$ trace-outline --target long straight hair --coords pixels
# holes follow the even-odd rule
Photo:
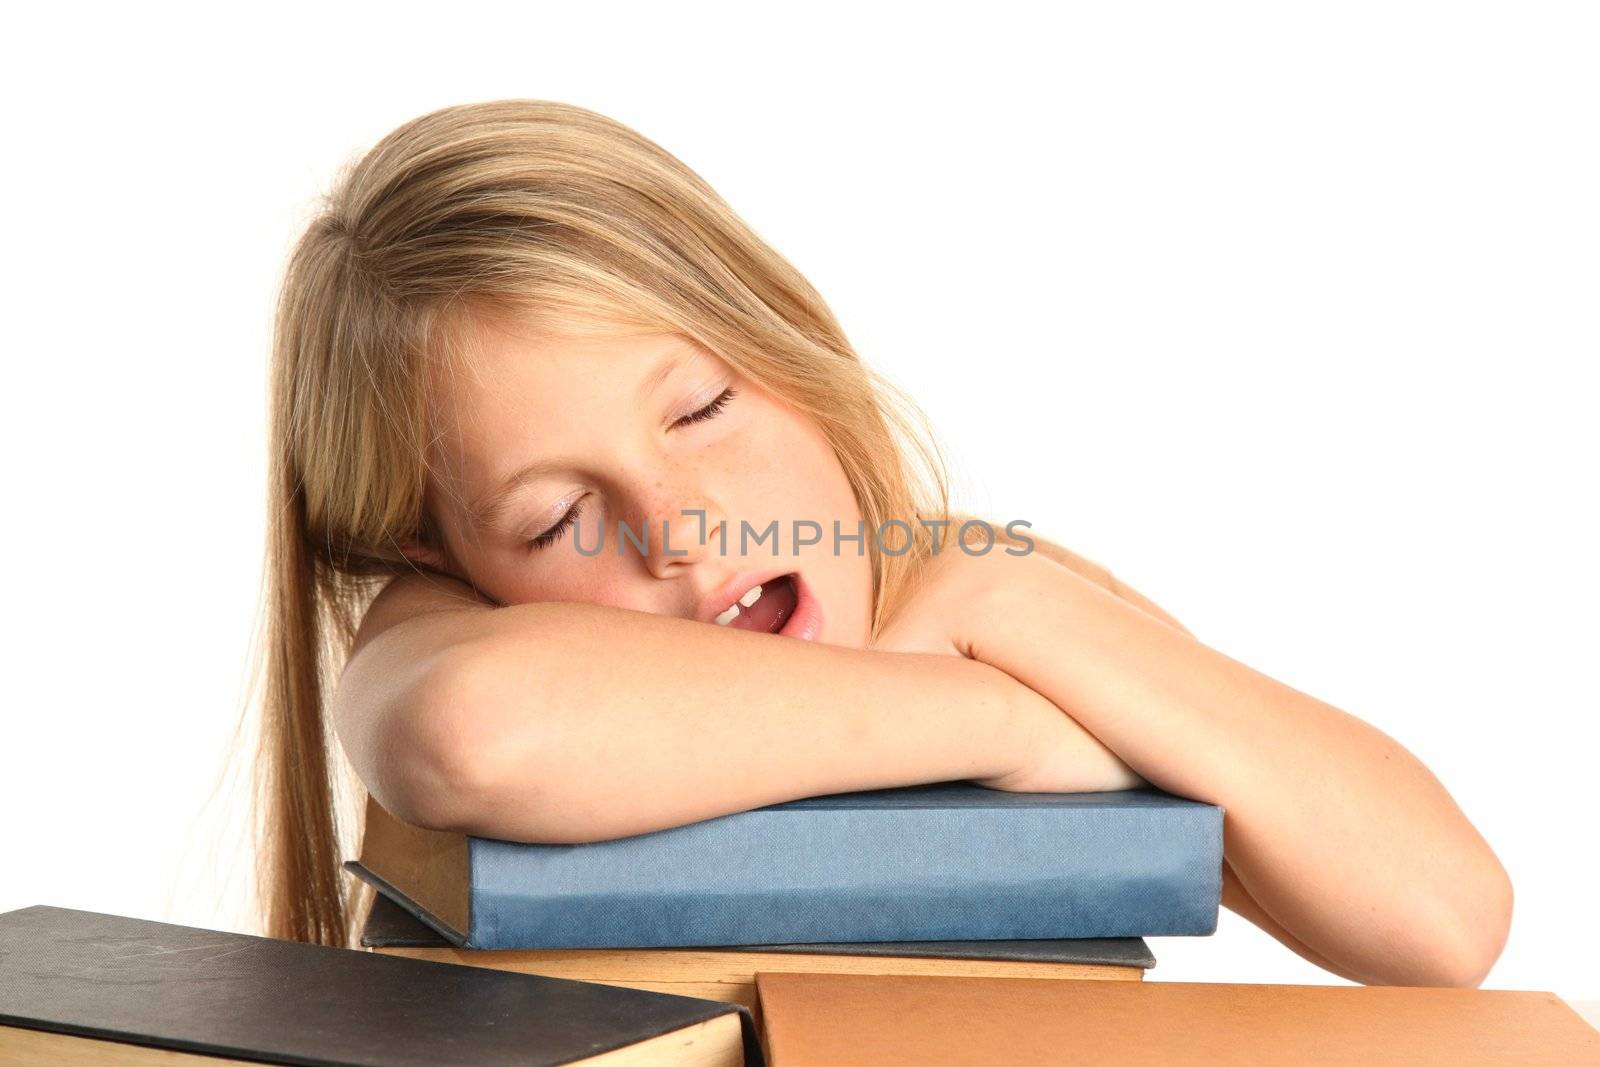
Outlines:
[[[363,611],[388,578],[413,568],[396,546],[406,539],[438,544],[425,500],[429,469],[429,383],[462,369],[464,328],[478,315],[496,314],[567,333],[619,328],[683,333],[812,418],[830,441],[861,507],[872,566],[874,635],[914,583],[935,535],[920,521],[949,519],[949,486],[944,459],[914,402],[863,364],[821,296],[693,171],[658,145],[615,120],[570,104],[536,100],[502,100],[447,107],[406,122],[341,171],[291,251],[277,299],[271,354],[266,558],[254,673],[262,701],[254,784],[260,905],[269,936],[333,945],[355,944],[360,883],[341,877],[340,861],[360,832],[360,789],[334,740],[324,711]],[[871,533],[893,518],[908,524],[906,551],[886,553]]]

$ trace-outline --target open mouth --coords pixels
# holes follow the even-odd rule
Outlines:
[[[751,589],[716,621],[731,628],[779,634],[795,614],[799,604],[799,593],[793,573],[779,576]]]

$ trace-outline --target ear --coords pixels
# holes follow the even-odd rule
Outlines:
[[[414,563],[442,571],[447,569],[447,562],[441,550],[424,545],[420,542],[413,539],[400,542],[398,546],[405,557]]]

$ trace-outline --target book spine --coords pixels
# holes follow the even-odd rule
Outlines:
[[[1216,929],[1221,890],[1222,808],[1197,804],[1117,808],[810,810],[761,809],[633,837],[574,845],[526,845],[475,839],[472,854],[472,948],[671,947],[822,942],[1092,938],[1212,934]]]

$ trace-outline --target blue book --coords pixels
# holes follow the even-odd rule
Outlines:
[[[418,828],[402,823],[369,798],[361,858],[345,866],[462,949],[705,947],[841,942],[1110,938],[1214,934],[1221,891],[1223,809],[1149,788],[1095,793],[1013,793],[962,781],[807,797],[629,837],[574,844],[518,843]]]

